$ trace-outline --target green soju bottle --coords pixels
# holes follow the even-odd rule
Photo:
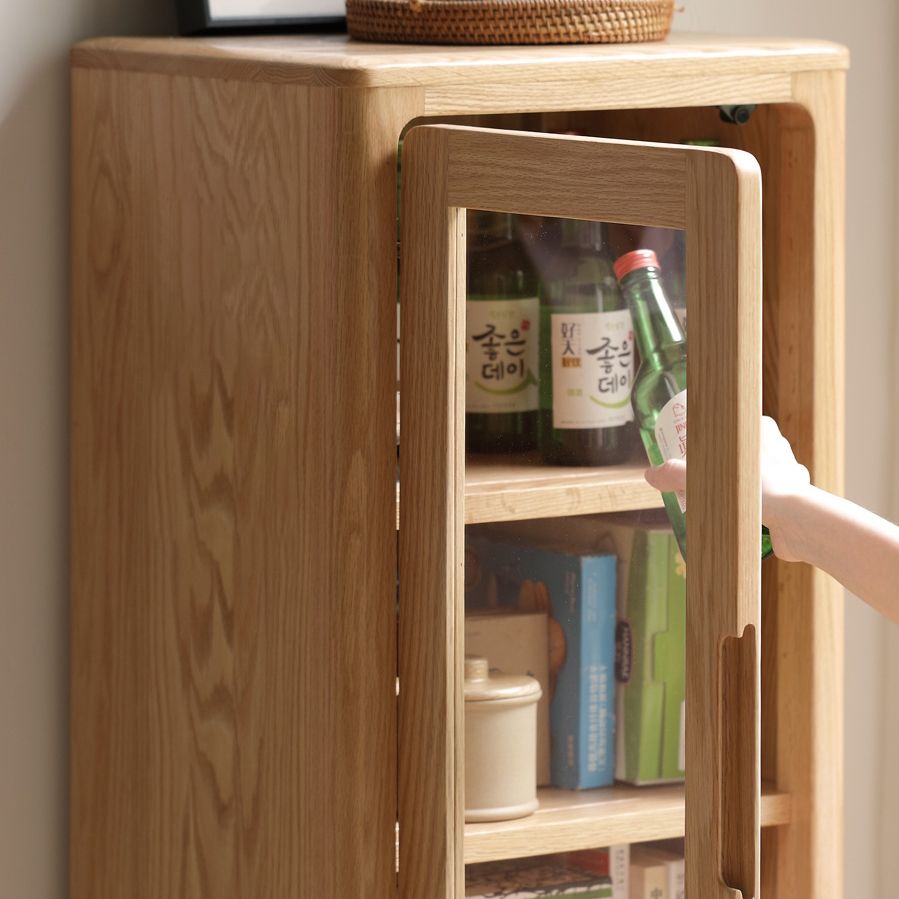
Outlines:
[[[538,430],[538,327],[539,317],[538,278],[528,255],[513,231],[513,218],[509,214],[468,211],[467,299],[466,310],[466,449],[470,452],[517,452],[536,449]]]
[[[596,466],[622,462],[628,454],[633,410],[630,396],[634,373],[634,340],[630,315],[615,279],[610,258],[604,248],[603,227],[599,222],[563,220],[559,262],[553,278],[543,282],[540,329],[541,364],[540,371],[540,440],[543,459],[550,464]]]
[[[681,325],[666,297],[662,285],[660,268],[655,252],[648,250],[636,250],[618,258],[614,264],[615,272],[632,315],[636,340],[642,361],[634,383],[632,401],[639,428],[650,463],[656,465],[673,458],[685,458],[687,442],[687,408],[686,377],[687,341]],[[662,498],[682,554],[686,560],[685,497],[679,494],[665,493]],[[767,530],[763,529],[761,550],[763,558],[770,554],[772,550]]]

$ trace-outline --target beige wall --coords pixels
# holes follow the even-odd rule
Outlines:
[[[54,899],[65,895],[67,615],[66,604],[66,267],[67,47],[80,37],[100,33],[146,33],[171,28],[170,0],[38,0],[16,3],[0,2],[0,255],[0,751],[0,895],[27,899]],[[896,291],[894,231],[895,83],[893,52],[898,31],[894,0],[758,0],[754,3],[690,0],[676,27],[720,32],[822,36],[847,42],[854,54],[849,93],[847,494],[882,512],[890,489],[889,423],[882,411],[890,406],[892,307]],[[893,787],[881,808],[881,714],[885,629],[862,605],[851,599],[847,609],[846,847],[848,896],[890,896],[879,888],[879,815],[899,833],[899,772],[892,763]],[[885,864],[899,865],[894,841]]]
[[[852,56],[847,105],[847,372],[846,495],[882,514],[888,514],[894,474],[891,446],[892,423],[885,410],[896,407],[892,343],[899,285],[895,274],[897,178],[896,101],[897,91],[896,46],[899,35],[899,7],[894,0],[758,0],[747,2],[714,0],[686,0],[686,10],[678,19],[678,29],[748,34],[780,34],[827,38],[849,45]],[[887,842],[882,853],[879,829],[882,818],[892,824],[892,834],[899,838],[899,763],[885,753],[881,722],[884,714],[885,650],[888,633],[899,653],[899,638],[868,608],[850,596],[846,609],[846,793],[845,828],[846,896],[850,899],[891,899],[898,894],[899,858],[896,839]],[[882,779],[888,759],[894,782],[891,794],[884,793]],[[899,703],[899,663],[894,663],[897,686],[893,698]],[[894,745],[899,752],[899,720],[895,721]],[[892,867],[891,879],[882,876],[882,864]]]
[[[0,896],[16,899],[60,899],[66,895],[67,611],[66,597],[67,195],[68,106],[67,51],[72,42],[91,34],[141,32],[171,28],[173,0],[0,0],[0,349]]]

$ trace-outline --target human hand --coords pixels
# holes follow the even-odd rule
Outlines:
[[[782,436],[776,423],[771,417],[763,416],[761,431],[761,463],[762,521],[769,529],[775,554],[780,558],[791,561],[799,558],[794,548],[791,510],[795,505],[794,501],[810,488],[810,476],[806,467],[797,462],[788,441]],[[664,492],[686,491],[686,460],[670,460],[661,465],[647,470],[645,474],[646,480],[655,488]]]

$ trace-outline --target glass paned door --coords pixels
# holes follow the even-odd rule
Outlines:
[[[498,680],[466,654],[478,601],[497,613],[513,594],[522,628],[542,613],[548,670],[542,692],[555,694],[562,680],[553,651],[571,652],[575,641],[553,599],[564,588],[524,571],[513,589],[501,581],[512,565],[534,565],[535,546],[554,534],[571,542],[577,529],[614,531],[609,514],[660,506],[660,499],[643,483],[644,446],[675,452],[687,423],[690,431],[689,516],[675,497],[667,509],[680,545],[687,545],[685,644],[686,886],[690,897],[758,896],[759,802],[759,431],[761,404],[761,222],[759,170],[751,156],[735,151],[424,125],[407,133],[403,153],[401,304],[399,751],[400,895],[406,899],[465,896],[465,863],[539,857],[543,887],[554,863],[544,855],[593,849],[591,832],[619,845],[675,834],[680,787],[619,784],[586,796],[577,780],[536,792],[537,812],[519,795],[500,807],[490,793],[516,766],[557,784],[565,779],[553,767],[553,733],[542,765],[534,737],[491,731],[490,713],[539,705],[533,683],[512,674]],[[485,753],[500,758],[493,770],[466,758],[471,737],[484,734]],[[490,580],[491,544],[516,547]],[[681,277],[691,332],[688,355],[676,279]],[[676,822],[631,831],[627,820]],[[629,523],[631,546],[650,527]],[[507,616],[498,627],[508,645],[513,621]],[[481,806],[465,789],[482,782]],[[640,876],[642,849],[629,865]],[[524,744],[530,754],[523,763],[516,752]],[[595,634],[601,622],[583,622]]]

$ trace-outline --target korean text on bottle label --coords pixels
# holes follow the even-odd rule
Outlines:
[[[620,426],[632,421],[634,417],[631,401],[631,390],[634,374],[634,340],[631,313],[627,310],[591,313],[551,314],[553,410],[553,427],[559,429],[582,429]]]
[[[524,412],[538,409],[538,340],[539,302],[537,298],[489,301],[469,301],[466,305],[466,411],[480,413]]]

